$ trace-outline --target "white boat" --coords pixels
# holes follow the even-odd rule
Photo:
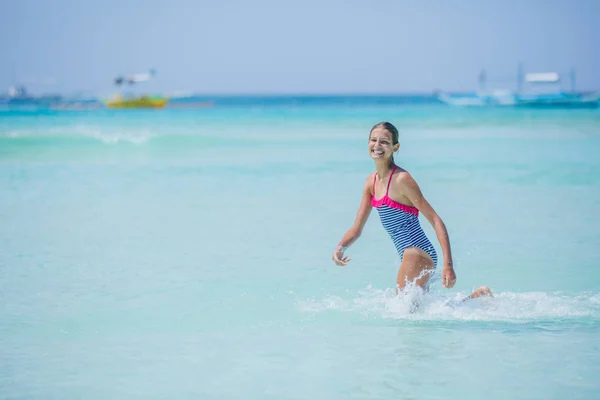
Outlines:
[[[518,87],[516,91],[505,89],[486,90],[487,77],[485,70],[481,72],[479,79],[479,89],[476,93],[468,94],[462,94],[438,93],[437,98],[444,103],[456,106],[468,107],[473,106],[503,106],[537,108],[597,108],[600,104],[600,92],[583,93],[575,91],[575,73],[571,70],[571,91],[563,91],[560,85],[562,81],[560,74],[553,72],[542,72],[522,74],[520,66],[517,83]]]

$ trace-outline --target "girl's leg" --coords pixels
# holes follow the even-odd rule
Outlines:
[[[430,256],[425,251],[416,247],[407,247],[403,254],[403,259],[398,272],[397,279],[397,289],[403,290],[407,282],[414,282],[414,284],[424,289],[427,287],[427,284],[434,270],[434,263]],[[493,297],[491,290],[486,286],[481,286],[470,295],[463,300],[487,296]]]
[[[474,298],[482,297],[487,296],[493,297],[493,295],[490,289],[486,286],[481,286],[476,290],[469,296],[464,299],[463,301]]]
[[[426,288],[427,283],[435,269],[433,260],[431,258],[426,252],[419,248],[415,247],[407,247],[404,251],[401,264],[397,276],[397,285],[398,289],[403,290],[407,282],[412,282],[423,289]]]

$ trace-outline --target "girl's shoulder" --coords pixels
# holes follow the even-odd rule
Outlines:
[[[376,175],[376,171],[371,173],[367,176],[367,177],[364,183],[364,190],[367,191],[367,189],[372,196],[374,193],[374,184]]]
[[[393,184],[401,186],[410,185],[408,186],[416,185],[416,181],[410,173],[410,172],[405,169],[401,167],[397,167],[397,171],[394,175],[392,182]]]

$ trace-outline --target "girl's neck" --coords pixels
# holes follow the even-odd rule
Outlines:
[[[395,164],[393,160],[387,160],[383,161],[376,161],[375,163],[377,176],[378,176],[381,181],[384,177],[387,177],[395,166]]]

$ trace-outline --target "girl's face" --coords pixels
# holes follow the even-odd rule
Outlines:
[[[391,158],[394,152],[398,150],[400,144],[393,144],[392,135],[390,132],[382,128],[377,128],[372,131],[370,135],[368,148],[371,157],[375,160],[386,160]]]

